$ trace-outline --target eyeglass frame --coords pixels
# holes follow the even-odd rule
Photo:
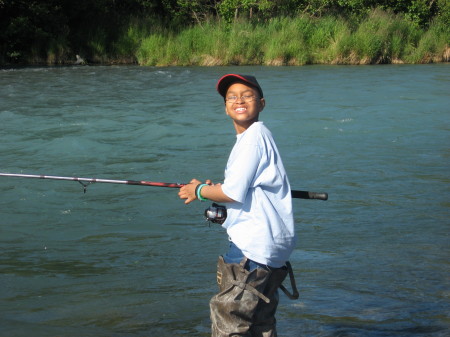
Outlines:
[[[225,101],[229,103],[234,103],[238,101],[238,99],[239,99],[246,103],[251,102],[256,99],[256,95],[244,95],[239,97],[235,95],[232,96],[226,97],[225,96]]]

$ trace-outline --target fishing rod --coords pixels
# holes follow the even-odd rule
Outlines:
[[[94,183],[100,183],[121,184],[143,186],[168,187],[166,188],[181,188],[187,184],[174,183],[160,182],[129,180],[120,180],[104,179],[90,178],[70,177],[58,176],[40,175],[24,174],[4,173],[0,173],[0,176],[9,177],[31,178],[42,179],[61,180],[76,181],[80,183],[83,187],[85,193],[86,193],[88,185]],[[291,190],[291,194],[293,198],[307,199],[328,200],[328,193],[321,193],[297,190]]]

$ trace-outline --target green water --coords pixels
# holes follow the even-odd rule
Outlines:
[[[273,132],[294,189],[329,192],[329,201],[293,200],[299,243],[291,258],[300,292],[300,299],[292,302],[282,295],[277,317],[280,336],[446,336],[450,334],[449,317],[449,171],[449,118],[450,66],[444,64],[403,66],[214,67],[208,68],[83,67],[0,69],[0,172],[188,183],[191,178],[222,180],[227,158],[235,139],[234,129],[224,112],[223,102],[213,88],[219,76],[231,72],[255,74],[263,88],[268,105],[260,117]],[[217,256],[226,250],[226,233],[216,225],[208,226],[201,216],[208,203],[183,204],[175,189],[92,183],[85,194],[77,182],[0,177],[0,336],[209,336],[209,298],[216,292],[215,273]]]

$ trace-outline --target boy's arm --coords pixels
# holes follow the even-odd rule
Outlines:
[[[226,203],[230,202],[234,202],[234,200],[228,197],[222,190],[221,184],[212,184],[210,180],[205,180],[207,185],[202,187],[201,192],[201,196],[206,199],[216,202]],[[178,194],[181,199],[186,199],[184,204],[188,204],[193,201],[197,199],[196,193],[196,187],[201,183],[198,179],[193,179],[190,183],[180,188],[180,190]]]

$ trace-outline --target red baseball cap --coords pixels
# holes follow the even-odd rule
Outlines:
[[[216,88],[220,95],[225,98],[228,88],[233,84],[237,82],[242,83],[248,85],[257,89],[259,93],[261,98],[263,97],[263,92],[260,86],[255,77],[250,75],[232,74],[228,74],[221,77],[217,83]]]

